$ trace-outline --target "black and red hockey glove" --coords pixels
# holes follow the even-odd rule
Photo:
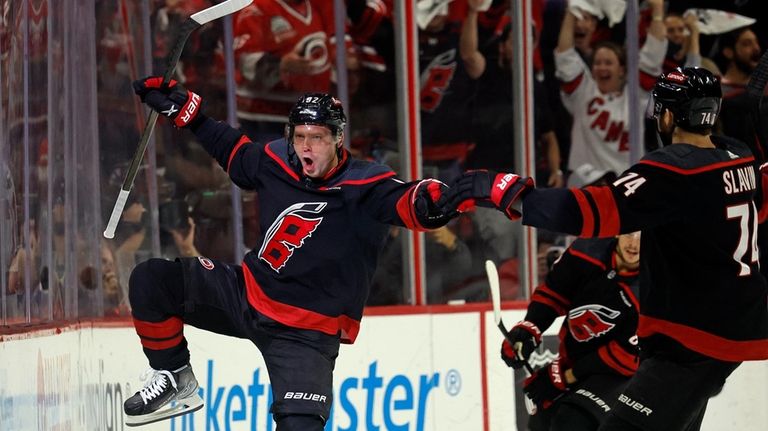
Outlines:
[[[518,220],[521,216],[520,212],[512,208],[514,204],[536,185],[531,177],[523,178],[513,173],[500,173],[484,170],[466,171],[451,187],[439,203],[440,206],[446,214],[453,215],[472,205],[474,201],[479,200],[489,201],[512,220]]]
[[[559,357],[546,366],[538,370],[524,381],[523,386],[523,390],[530,400],[535,403],[538,407],[545,409],[549,408],[558,398],[566,393],[568,389],[565,377],[565,370],[560,363]]]
[[[146,104],[155,111],[162,115],[170,118],[175,126],[179,128],[187,127],[197,119],[201,109],[202,99],[198,94],[185,89],[181,89],[173,79],[167,84],[162,83],[162,77],[150,77],[134,81],[133,84],[134,91],[141,99]]]
[[[508,366],[517,369],[523,367],[530,357],[531,354],[541,342],[541,332],[537,326],[529,321],[520,321],[509,332],[507,338],[503,341],[501,351],[501,358]],[[518,343],[521,345],[519,355],[513,346]]]
[[[416,186],[413,204],[414,213],[419,223],[426,229],[434,229],[445,225],[451,219],[436,204],[448,188],[445,184],[437,180],[431,179],[425,179]]]

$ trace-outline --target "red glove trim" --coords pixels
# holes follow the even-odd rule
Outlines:
[[[187,91],[187,101],[174,120],[175,125],[180,128],[187,126],[197,115],[199,111],[201,101],[201,97],[197,94],[188,90]]]
[[[144,80],[144,84],[146,88],[151,89],[158,89],[162,88],[163,77],[150,77]],[[176,79],[172,79],[167,83],[167,88],[173,88],[177,83]]]
[[[532,335],[533,335],[537,345],[540,344],[542,334],[538,327],[533,323],[527,320],[523,320],[514,325],[512,329],[519,327],[521,327]]]
[[[492,183],[490,194],[490,198],[492,203],[503,210],[505,208],[501,208],[501,201],[508,190],[508,188],[518,181],[520,177],[518,175],[510,173],[498,173]]]
[[[522,216],[519,211],[512,209],[512,206],[528,188],[532,188],[534,185],[532,178],[527,178],[523,179],[518,175],[510,173],[498,173],[493,181],[490,192],[490,200],[498,209],[504,212],[506,216],[512,220],[518,220]]]
[[[441,184],[436,181],[430,181],[427,186],[427,190],[430,196],[432,202],[437,202],[442,195]]]

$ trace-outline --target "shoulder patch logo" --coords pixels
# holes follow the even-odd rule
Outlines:
[[[327,202],[314,202],[312,203],[299,203],[292,205],[283,211],[274,221],[266,233],[264,242],[258,253],[259,258],[268,264],[274,271],[279,273],[293,254],[296,249],[302,247],[307,240],[322,222],[323,217],[308,217],[308,215],[320,213],[326,206]]]
[[[210,271],[214,269],[214,263],[209,259],[201,256],[197,258],[199,262],[205,269]]]

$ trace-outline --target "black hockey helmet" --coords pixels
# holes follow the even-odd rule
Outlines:
[[[287,132],[289,139],[292,137],[295,126],[304,124],[321,125],[328,127],[334,136],[338,136],[343,130],[346,124],[346,119],[341,101],[330,95],[323,93],[309,93],[302,96],[292,108],[289,113],[288,118],[288,128]]]
[[[721,107],[722,92],[719,79],[707,69],[693,67],[679,67],[666,74],[662,74],[655,85],[652,92],[654,104],[653,118],[657,118],[666,110],[673,112],[675,125],[689,131],[701,133],[706,132],[714,126]]]

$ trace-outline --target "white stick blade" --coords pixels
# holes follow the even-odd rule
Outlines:
[[[495,324],[498,326],[501,321],[500,294],[500,288],[498,272],[496,266],[493,261],[486,259],[485,266],[490,288],[490,292]]]
[[[190,18],[202,25],[227,15],[229,15],[238,11],[249,5],[254,0],[226,0],[216,5],[191,15]]]

